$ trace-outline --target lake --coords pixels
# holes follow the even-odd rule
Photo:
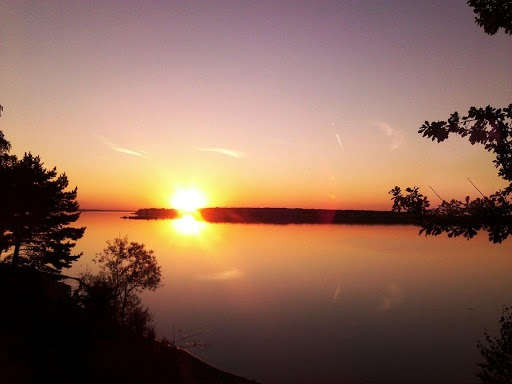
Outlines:
[[[503,305],[512,304],[512,243],[508,241],[500,245],[489,244],[485,233],[473,239],[426,238],[418,235],[418,228],[413,226],[211,224],[184,220],[123,220],[120,212],[85,212],[77,223],[88,228],[76,247],[85,254],[66,274],[77,274],[88,269],[94,271],[93,256],[104,248],[105,240],[124,235],[153,249],[162,268],[163,286],[156,291],[143,294],[143,300],[153,313],[158,336],[176,340],[178,344],[197,339],[204,346],[190,351],[220,369],[265,383],[475,383],[479,355],[476,345],[486,329],[495,333]]]

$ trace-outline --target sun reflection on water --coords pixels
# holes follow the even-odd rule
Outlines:
[[[193,235],[196,236],[200,234],[204,230],[206,223],[200,219],[191,214],[185,214],[178,218],[171,221],[172,228],[175,232],[180,234],[189,236]]]

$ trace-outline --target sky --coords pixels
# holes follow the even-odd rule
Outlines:
[[[440,145],[423,138],[416,132],[423,122],[446,119],[452,111],[466,112],[470,106],[507,105],[512,101],[512,38],[500,33],[489,37],[474,23],[472,11],[462,0],[254,1],[23,1],[0,1],[0,102],[4,107],[0,128],[13,145],[13,152],[20,155],[27,151],[41,155],[45,163],[67,174],[72,186],[77,186],[81,208],[124,209],[166,206],[177,187],[195,187],[205,192],[209,206],[250,206],[358,209],[391,209],[389,190],[396,185],[419,185],[435,204],[437,197],[429,190],[430,185],[445,199],[476,195],[468,177],[486,194],[504,185],[483,148],[454,137]]]

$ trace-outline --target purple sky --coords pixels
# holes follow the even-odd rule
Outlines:
[[[415,184],[425,187],[432,184],[446,199],[475,192],[465,178],[469,176],[486,192],[493,192],[501,183],[484,149],[455,139],[443,144],[433,144],[416,134],[423,120],[445,119],[453,111],[465,112],[471,105],[504,105],[512,102],[512,37],[487,35],[474,23],[472,10],[462,1],[155,1],[151,2],[21,1],[0,1],[0,102],[6,107],[0,125],[18,153],[30,150],[68,174],[72,183],[78,185],[82,207],[121,207],[164,206],[177,186],[193,186],[204,190],[211,205],[286,206],[389,209],[388,190],[396,184]]]

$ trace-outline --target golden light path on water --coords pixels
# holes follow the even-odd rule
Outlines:
[[[190,213],[186,213],[176,219],[171,220],[170,223],[173,231],[179,234],[187,236],[196,236],[200,234],[205,228],[206,224],[198,215],[194,215]]]

